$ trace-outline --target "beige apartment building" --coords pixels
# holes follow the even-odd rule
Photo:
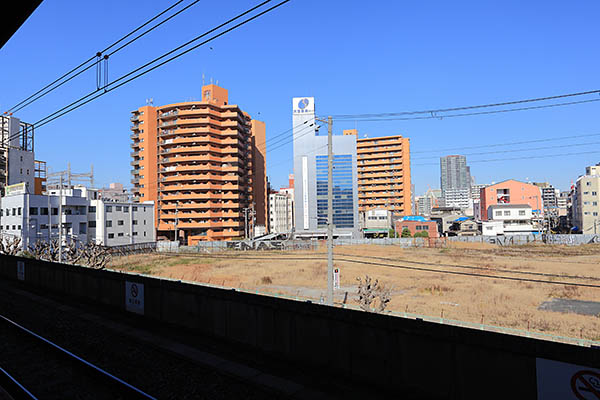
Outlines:
[[[179,241],[191,245],[201,241],[227,240],[242,237],[256,225],[265,225],[267,208],[265,123],[254,120],[237,105],[229,104],[228,90],[211,84],[202,87],[202,100],[158,106],[144,106],[132,112],[132,169],[135,201],[155,201],[157,238],[174,240],[177,236]]]
[[[586,174],[579,177],[576,181],[572,205],[573,226],[576,227],[576,231],[585,234],[595,234],[600,233],[600,164],[586,167]]]
[[[358,138],[358,130],[344,130],[344,135],[357,135],[357,160],[359,213],[376,208],[389,210],[396,215],[406,216],[412,213],[410,161],[410,146],[409,139],[399,135],[370,138]]]

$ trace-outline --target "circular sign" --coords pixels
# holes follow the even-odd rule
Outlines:
[[[576,397],[581,400],[596,400],[600,399],[600,374],[594,371],[582,370],[575,373],[571,379],[571,388]]]
[[[131,296],[133,297],[137,297],[138,293],[138,288],[136,284],[132,284],[130,290]]]
[[[298,107],[301,109],[303,109],[307,107],[309,103],[309,100],[306,98],[302,99],[298,102]]]

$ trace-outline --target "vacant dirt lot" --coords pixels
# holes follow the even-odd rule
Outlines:
[[[473,322],[571,337],[600,340],[600,317],[556,312],[537,309],[543,302],[556,298],[592,301],[600,301],[600,245],[588,245],[575,247],[540,245],[505,247],[465,243],[452,243],[452,248],[418,248],[404,249],[394,246],[360,245],[335,247],[335,266],[341,270],[341,288],[336,294],[336,302],[341,303],[345,297],[347,303],[356,305],[357,278],[369,275],[392,289],[392,296],[388,310]],[[215,254],[165,255],[156,254],[125,257],[113,260],[110,268],[190,281],[317,299],[324,295],[326,284],[326,264],[325,247],[316,252],[227,252]],[[577,283],[583,286],[565,285],[561,282]]]

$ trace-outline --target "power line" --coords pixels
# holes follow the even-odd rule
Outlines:
[[[534,156],[517,157],[507,158],[489,159],[479,160],[472,160],[468,162],[470,163],[493,162],[496,161],[506,161],[526,159],[542,158],[559,157],[575,155],[590,154],[600,154],[600,150],[596,150],[594,151],[581,152],[573,153],[562,153],[546,155]],[[437,165],[440,163],[419,163],[417,164],[411,164],[414,166]]]
[[[331,115],[335,119],[346,119],[365,118],[388,117],[407,115],[428,114],[432,114],[467,110],[483,108],[489,108],[520,104],[534,102],[553,100],[564,98],[596,94],[600,94],[600,90],[592,90],[588,91],[564,94],[559,95],[534,98],[519,100],[488,104],[467,106],[439,109],[435,109],[415,111],[410,111],[386,113],[358,114],[345,114]],[[564,103],[564,105],[571,104],[578,104],[575,102],[571,103]],[[432,119],[436,117],[428,117]]]
[[[503,147],[507,146],[525,144],[545,142],[562,140],[576,138],[591,137],[600,136],[600,133],[595,133],[593,134],[576,135],[559,137],[539,139],[525,141],[509,142],[490,144],[484,145],[470,146],[441,149],[434,150],[414,151],[411,150],[411,154],[421,153],[444,152],[458,150],[465,150],[482,148],[495,147]]]
[[[99,54],[103,54],[135,33],[163,15],[184,1],[180,0],[175,3],[146,22],[111,44],[103,50],[85,61],[44,87],[9,109],[7,112],[16,112],[24,108],[78,76],[95,66],[97,62],[92,63],[82,70],[78,70],[84,66],[97,58]],[[110,53],[108,56],[112,55],[124,48],[158,27],[186,10],[201,0],[195,0],[194,2],[137,36]],[[75,75],[70,76],[67,80],[60,82],[63,79],[74,73],[76,71],[78,71]],[[58,81],[60,84],[54,86]]]
[[[107,85],[103,86],[104,91],[100,93],[94,91],[47,116],[33,124],[37,128],[38,128],[66,114],[71,112],[88,103],[162,66],[206,44],[260,17],[289,2],[291,0],[285,0],[215,35],[192,47],[146,70],[139,73],[115,86],[114,84],[121,81],[146,67],[184,47],[206,36],[257,9],[273,0],[267,0],[212,29],[176,48],[122,76]],[[22,132],[19,132],[9,138],[9,140],[22,134]]]
[[[551,149],[559,148],[584,146],[600,144],[600,142],[589,142],[585,143],[566,144],[540,147],[536,147],[524,149],[499,150],[487,152],[467,153],[460,154],[465,156],[476,155],[494,154],[507,153],[518,152],[531,151]],[[431,159],[438,158],[438,156],[426,156],[424,157],[411,157],[411,160],[420,159]]]
[[[410,120],[424,120],[437,119],[441,120],[445,118],[461,117],[493,114],[540,109],[588,103],[600,101],[600,99],[591,99],[589,100],[584,100],[571,102],[559,103],[547,105],[536,106],[499,110],[476,112],[455,114],[439,115],[434,112],[432,112],[430,116],[416,117],[405,117],[383,118],[357,118],[349,121],[367,121],[372,122],[387,121]]]

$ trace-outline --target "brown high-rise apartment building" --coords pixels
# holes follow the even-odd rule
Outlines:
[[[411,185],[410,162],[410,148],[409,139],[398,135],[372,138],[357,139],[357,162],[359,211],[363,212],[370,209],[379,208],[387,209],[398,215],[411,215]],[[357,130],[345,130],[344,135],[358,135]]]
[[[200,241],[229,240],[251,234],[254,225],[265,225],[267,201],[265,142],[265,123],[253,119],[236,105],[228,104],[228,90],[212,84],[202,87],[202,101],[178,103],[161,106],[144,106],[132,112],[132,156],[134,195],[138,201],[155,200],[157,237],[174,240],[176,234],[183,243],[194,244]],[[252,209],[256,214],[253,222]]]

